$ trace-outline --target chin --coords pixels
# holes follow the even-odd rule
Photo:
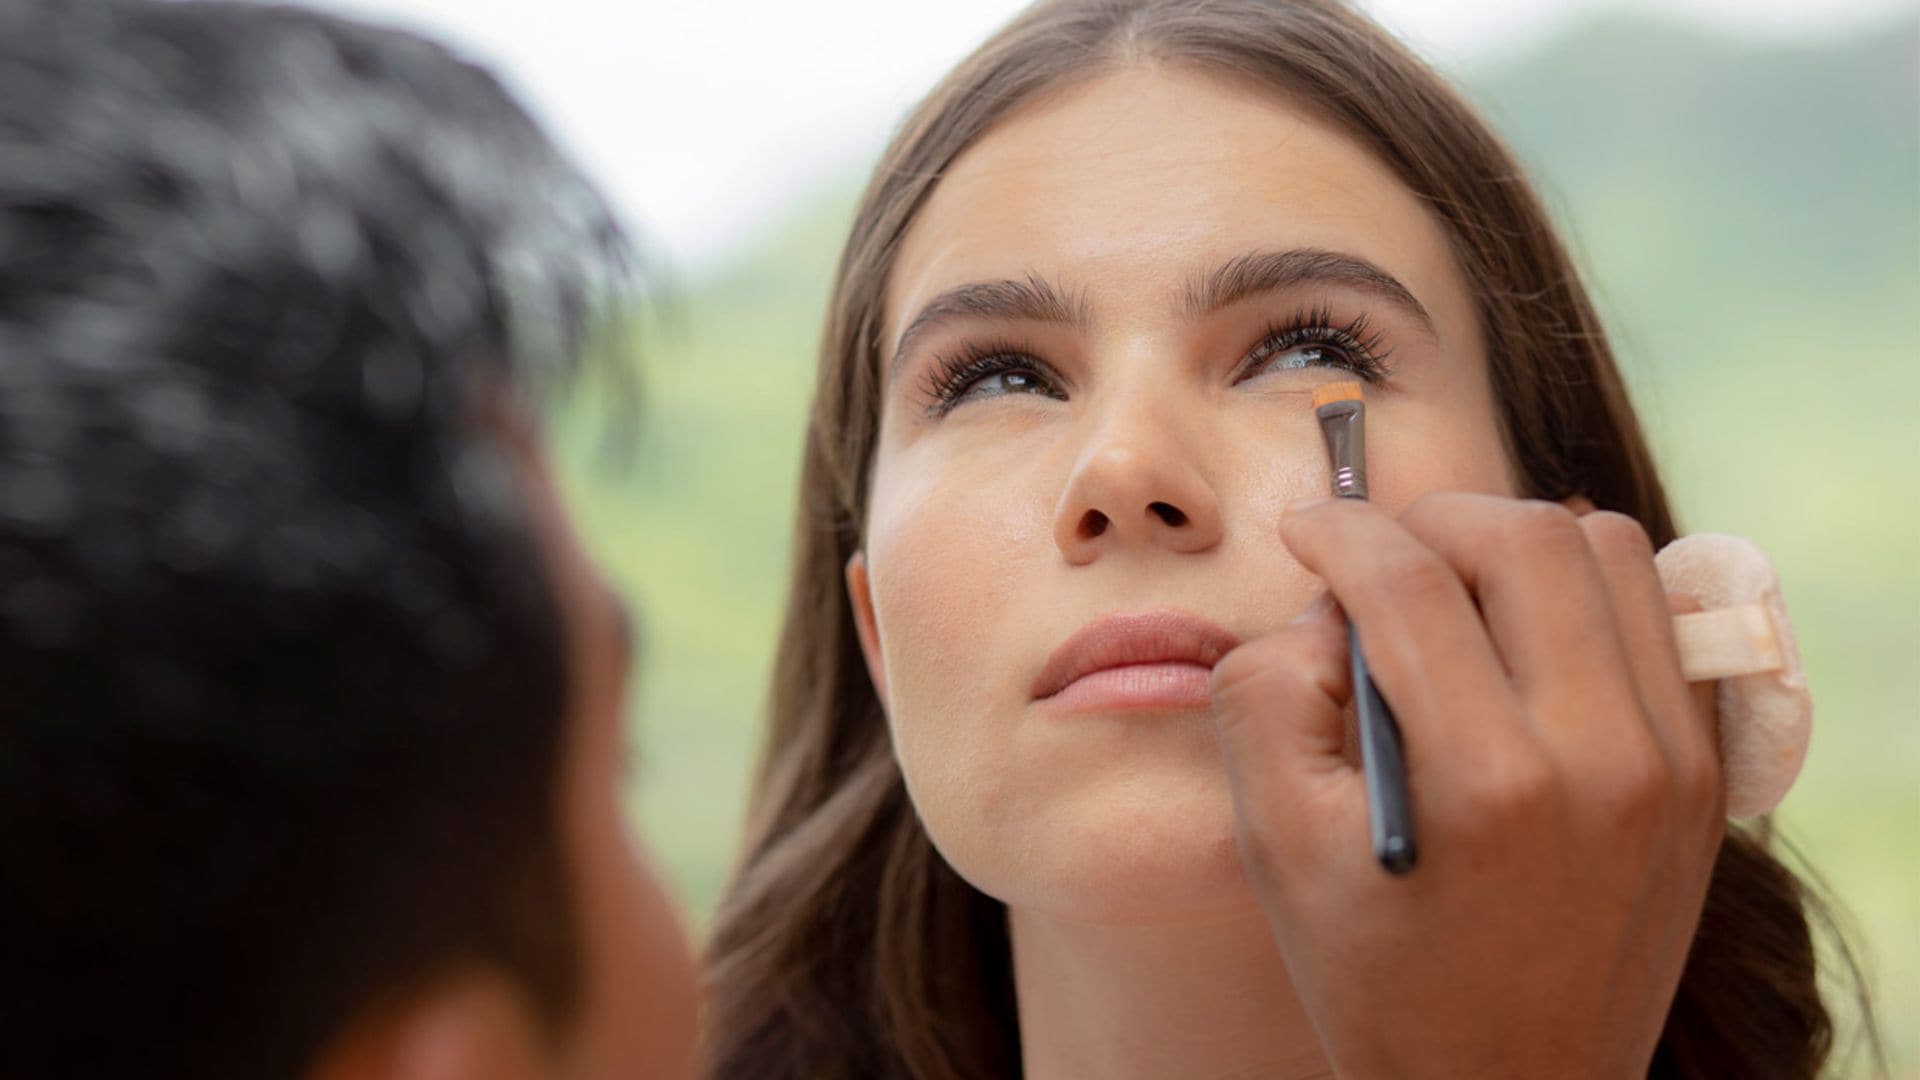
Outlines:
[[[1203,922],[1242,914],[1258,905],[1243,872],[1235,841],[1230,790],[1218,760],[1199,763],[1171,758],[1138,758],[1068,777],[1007,776],[994,788],[994,798],[962,806],[920,806],[921,817],[936,847],[955,870],[977,888],[1012,907],[1065,920],[1112,925],[1145,925]]]

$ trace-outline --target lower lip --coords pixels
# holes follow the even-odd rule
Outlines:
[[[1208,708],[1210,704],[1210,668],[1189,662],[1160,662],[1107,668],[1085,675],[1040,703],[1049,711],[1067,713]]]

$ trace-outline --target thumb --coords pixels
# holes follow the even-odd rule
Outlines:
[[[1352,694],[1345,618],[1325,594],[1293,623],[1277,632],[1244,643],[1219,661],[1212,673],[1212,712],[1232,790],[1243,854],[1286,860],[1304,844],[1340,831],[1329,818],[1364,812],[1363,788],[1347,745],[1346,707]]]

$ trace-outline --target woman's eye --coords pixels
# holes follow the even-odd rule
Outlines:
[[[1248,354],[1238,370],[1238,380],[1252,379],[1271,372],[1319,369],[1356,375],[1369,382],[1382,382],[1387,373],[1381,335],[1370,330],[1365,313],[1345,323],[1336,322],[1325,308],[1305,309],[1286,323],[1273,324]]]
[[[931,414],[940,416],[969,401],[1014,395],[1039,395],[1054,398],[1064,397],[1055,380],[1039,368],[1039,361],[1021,354],[1007,353],[981,353],[948,361],[931,373],[927,388]]]
[[[1252,351],[1241,369],[1241,379],[1249,379],[1276,372],[1289,371],[1324,370],[1356,375],[1367,381],[1378,381],[1384,373],[1383,365],[1364,344],[1312,340],[1276,341],[1270,338]]]
[[[1344,351],[1338,347],[1317,343],[1303,343],[1283,346],[1265,346],[1257,349],[1244,369],[1243,378],[1249,379],[1272,373],[1288,371],[1327,370],[1367,374],[1366,368],[1350,359]]]
[[[1266,365],[1267,369],[1295,370],[1319,366],[1351,367],[1339,354],[1320,345],[1301,345],[1277,351]]]
[[[1019,370],[1008,370],[985,375],[972,382],[963,392],[965,396],[993,396],[997,394],[1042,392],[1049,388],[1033,372]]]

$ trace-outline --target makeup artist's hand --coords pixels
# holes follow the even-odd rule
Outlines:
[[[1725,821],[1710,685],[1693,689],[1682,679],[1670,614],[1644,531],[1622,514],[1575,514],[1557,504],[1445,492],[1420,498],[1397,518],[1361,500],[1328,500],[1290,510],[1280,529],[1289,548],[1338,598],[1280,632],[1243,644],[1214,669],[1214,708],[1234,792],[1240,850],[1299,995],[1340,1077],[1644,1077],[1695,931]],[[1347,752],[1344,713],[1352,696],[1342,609],[1355,621],[1368,662],[1403,731],[1420,863],[1404,878],[1387,875],[1370,852],[1363,774]]]

